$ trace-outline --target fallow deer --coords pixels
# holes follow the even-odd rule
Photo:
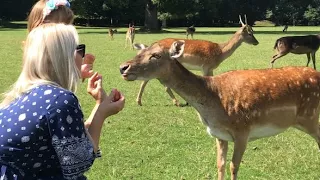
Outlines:
[[[109,28],[108,33],[111,40],[115,39],[114,38],[113,35],[114,37],[114,33],[117,33],[117,31],[115,28],[114,30],[111,28]]]
[[[240,22],[242,26],[231,38],[228,42],[224,43],[217,43],[209,41],[203,40],[185,40],[186,43],[184,53],[178,60],[180,62],[189,69],[194,70],[202,70],[204,76],[213,76],[213,70],[217,68],[222,62],[232,55],[235,50],[244,42],[248,44],[258,45],[259,43],[253,34],[253,30],[251,26],[247,24],[247,19],[245,15],[245,25],[243,22],[240,15],[239,16]],[[157,41],[157,43],[169,50],[172,43],[178,39],[168,38]],[[144,89],[148,81],[143,81],[140,88],[136,101],[137,101],[138,105],[142,106],[141,100]],[[173,102],[177,106],[181,106],[170,89],[166,87],[166,91],[170,96]],[[139,50],[148,46],[141,44],[135,44],[134,47]]]
[[[224,179],[228,146],[229,141],[234,142],[234,149],[232,159],[230,165],[231,179],[236,180],[241,160],[245,151],[248,142],[261,138],[275,135],[284,131],[290,127],[294,127],[308,134],[315,139],[320,149],[319,111],[320,109],[319,103],[320,99],[320,73],[308,67],[288,67],[276,69],[238,70],[228,72],[214,76],[201,76],[194,74],[186,69],[178,60],[182,55],[187,46],[184,41],[180,40],[172,43],[170,50],[164,45],[160,43],[156,43],[145,49],[131,60],[121,64],[120,69],[123,79],[128,81],[157,79],[166,86],[171,88],[194,107],[210,135],[217,138],[217,156],[218,178],[220,180]]]
[[[320,35],[307,35],[305,36],[290,36],[282,37],[276,40],[274,47],[274,50],[275,48],[277,52],[272,58],[271,63],[271,67],[273,67],[275,61],[280,58],[288,54],[288,53],[299,54],[306,54],[308,59],[306,67],[307,66],[308,66],[310,62],[310,56],[311,54],[314,69],[316,69],[316,60],[315,56],[316,52],[319,48],[320,44]]]
[[[195,28],[193,24],[192,26],[188,27],[187,26],[186,33],[186,38],[188,39],[189,34],[190,35],[192,40],[193,38],[193,34],[194,34],[196,29]]]
[[[288,28],[288,27],[287,23],[284,27],[285,28],[281,31],[286,32],[287,32]]]
[[[133,49],[133,44],[135,36],[135,27],[133,26],[129,26],[129,27],[126,33],[126,36],[125,49],[129,43],[130,46],[130,49]]]

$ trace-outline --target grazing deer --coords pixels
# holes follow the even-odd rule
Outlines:
[[[247,24],[247,19],[245,15],[245,25],[243,22],[239,14],[240,23],[241,21],[242,26],[231,38],[228,42],[224,43],[216,43],[208,41],[202,40],[185,40],[186,44],[183,56],[179,57],[178,61],[188,68],[194,70],[202,70],[204,76],[213,76],[213,70],[217,68],[222,62],[232,55],[235,50],[244,42],[248,44],[258,45],[259,43],[254,36],[252,27]],[[165,48],[169,49],[172,43],[178,39],[169,38],[167,39],[159,40],[157,43],[161,44]],[[148,81],[143,81],[140,88],[136,101],[137,101],[138,105],[142,106],[141,100],[144,89]],[[170,89],[166,87],[166,91],[169,95],[176,106],[181,106]],[[139,50],[148,46],[141,44],[135,44],[134,47]]]
[[[216,76],[201,76],[194,74],[186,69],[178,60],[183,54],[186,49],[187,45],[183,40],[179,40],[172,43],[169,49],[164,45],[160,43],[155,43],[149,47],[143,50],[131,60],[121,64],[120,69],[123,79],[128,81],[157,79],[166,86],[171,88],[194,107],[198,113],[201,121],[206,127],[209,134],[217,138],[217,156],[218,178],[220,180],[224,179],[228,147],[228,141],[234,142],[234,150],[230,166],[231,176],[231,180],[236,180],[241,160],[246,148],[248,142],[261,138],[275,135],[284,131],[290,127],[294,127],[308,134],[315,139],[320,149],[319,111],[320,109],[319,103],[320,99],[320,73],[308,67],[288,67],[277,69],[243,70],[230,71]]]
[[[315,56],[316,52],[319,48],[320,44],[320,35],[307,35],[305,36],[290,36],[282,37],[276,40],[274,47],[275,50],[276,48],[277,53],[272,57],[271,64],[271,68],[272,68],[275,61],[281,57],[284,56],[289,53],[298,54],[306,54],[308,59],[306,67],[307,65],[308,67],[310,60],[310,56],[311,54],[314,69],[316,69],[316,61]]]
[[[115,34],[113,33],[117,33],[117,31],[115,28],[114,30],[111,28],[109,28],[109,31],[108,31],[110,39],[113,40],[114,39],[113,35]]]
[[[131,49],[133,49],[133,44],[135,36],[135,28],[134,26],[130,26],[129,24],[129,27],[126,33],[126,38],[125,47],[126,49],[128,42],[129,44]]]
[[[196,29],[195,28],[193,24],[192,26],[188,27],[187,26],[186,33],[186,37],[188,40],[188,36],[191,35],[191,39],[193,39],[193,34],[194,34]]]

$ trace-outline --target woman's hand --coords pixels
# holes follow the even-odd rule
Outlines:
[[[110,94],[106,98],[100,105],[98,109],[98,111],[103,112],[104,115],[105,113],[105,117],[110,117],[108,116],[114,115],[121,111],[124,107],[125,103],[125,98],[117,89],[113,89]]]
[[[83,82],[86,78],[90,78],[94,73],[93,68],[93,64],[95,60],[95,56],[91,54],[87,54],[84,56],[84,60],[83,63],[81,67],[81,74],[82,80]]]
[[[125,98],[117,89],[113,89],[109,95],[107,95],[105,91],[102,87],[102,76],[95,72],[89,79],[88,83],[87,92],[96,100],[96,104],[100,105],[99,106],[97,111],[104,119],[119,112],[124,108],[125,102]]]
[[[95,99],[97,104],[99,104],[105,100],[107,96],[103,88],[102,87],[102,76],[96,72],[90,77],[88,81],[87,92]]]
[[[94,73],[95,72],[91,69],[93,69],[93,65],[91,64],[82,64],[81,67],[81,76],[83,79],[83,80],[87,78],[90,78]]]

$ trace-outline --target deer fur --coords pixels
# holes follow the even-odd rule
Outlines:
[[[170,49],[160,43],[156,43],[147,48],[130,60],[120,65],[120,71],[124,80],[128,81],[157,79],[166,86],[172,89],[193,106],[198,113],[201,120],[210,135],[217,138],[217,156],[218,180],[223,180],[225,175],[226,160],[229,140],[234,143],[234,149],[230,165],[231,180],[236,180],[241,161],[248,142],[261,138],[275,135],[280,133],[291,127],[296,128],[308,134],[315,139],[320,149],[319,111],[320,109],[319,103],[320,99],[320,73],[308,67],[289,67],[274,69],[238,70],[228,72],[214,76],[201,76],[194,74],[186,69],[177,59],[182,56],[187,45],[185,41],[180,40],[173,42]]]
[[[193,38],[193,34],[194,34],[196,29],[195,28],[193,24],[192,26],[188,27],[187,26],[186,33],[186,38],[187,40],[189,35],[190,35],[192,40]]]
[[[310,56],[311,54],[314,69],[316,69],[316,60],[315,55],[320,45],[320,35],[308,35],[306,36],[290,36],[282,37],[276,40],[274,47],[275,50],[276,48],[276,53],[272,58],[271,63],[271,67],[273,67],[275,61],[280,58],[288,54],[288,53],[299,54],[306,54],[308,59],[306,67],[307,66],[308,66],[310,62]]]
[[[241,16],[239,16],[240,21],[242,25],[238,31],[232,36],[230,40],[224,43],[217,43],[209,41],[203,40],[189,40],[185,39],[185,45],[184,54],[177,59],[181,63],[186,67],[191,70],[201,70],[204,76],[213,76],[213,70],[217,68],[221,63],[234,53],[235,50],[244,42],[248,44],[258,45],[259,43],[253,34],[253,30],[251,26],[247,24],[247,20],[245,15],[245,19],[246,25],[242,21]],[[169,49],[172,43],[179,39],[169,38],[157,41],[159,42],[156,42],[166,49]],[[148,81],[142,81],[139,92],[136,100],[139,106],[143,106],[141,101],[143,93]],[[175,97],[171,89],[166,87],[165,89],[171,98],[175,106],[180,106],[179,101]],[[141,44],[135,44],[133,48],[140,50],[149,46]]]

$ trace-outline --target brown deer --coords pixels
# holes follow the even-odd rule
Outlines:
[[[109,28],[108,33],[111,40],[115,39],[114,38],[113,35],[114,37],[114,33],[117,33],[117,31],[115,28],[114,30],[111,28]]]
[[[259,43],[253,34],[253,30],[251,26],[247,24],[247,19],[245,15],[245,20],[246,24],[244,24],[242,20],[239,14],[240,23],[241,21],[242,26],[231,38],[228,42],[224,43],[216,43],[204,40],[185,40],[186,43],[185,46],[184,54],[177,60],[189,69],[196,70],[202,70],[204,76],[213,76],[213,70],[217,68],[222,62],[232,55],[235,50],[244,42],[248,44],[258,45]],[[168,49],[169,49],[172,43],[178,39],[169,38],[167,39],[163,39],[158,41],[157,43]],[[149,81],[143,81],[140,88],[136,101],[137,101],[138,105],[142,105],[141,101],[143,92],[146,85]],[[173,102],[177,106],[181,106],[170,89],[166,87],[166,91],[170,96]],[[148,46],[141,44],[135,44],[134,47],[139,50]]]
[[[271,63],[271,67],[273,67],[275,61],[280,58],[288,54],[288,53],[299,54],[306,54],[308,59],[306,67],[307,66],[308,66],[310,62],[310,56],[311,54],[314,69],[316,69],[316,60],[315,56],[316,52],[319,48],[320,44],[320,35],[307,35],[305,36],[290,36],[282,37],[276,40],[274,47],[275,50],[276,48],[276,53],[272,58]]]
[[[125,46],[126,49],[128,44],[130,45],[130,49],[133,49],[133,44],[135,36],[135,28],[132,24],[132,27],[130,24],[129,27],[126,33],[126,37]]]
[[[121,64],[120,69],[123,79],[128,81],[157,79],[166,86],[171,88],[194,107],[198,113],[201,121],[206,127],[209,134],[217,138],[217,156],[218,178],[220,180],[224,179],[228,147],[228,141],[234,142],[234,149],[230,166],[231,179],[236,180],[241,160],[246,148],[248,142],[261,138],[275,135],[284,131],[290,127],[294,127],[308,134],[315,139],[320,149],[319,111],[320,109],[320,73],[308,67],[288,67],[277,69],[243,70],[230,71],[216,76],[199,76],[187,70],[178,60],[183,55],[187,45],[183,40],[172,42],[170,49],[160,43],[155,43],[149,47],[143,50],[131,60]]]
[[[192,40],[193,38],[193,34],[194,34],[196,29],[195,28],[193,24],[192,26],[188,27],[187,26],[186,33],[186,38],[188,39],[189,34],[190,35]]]

